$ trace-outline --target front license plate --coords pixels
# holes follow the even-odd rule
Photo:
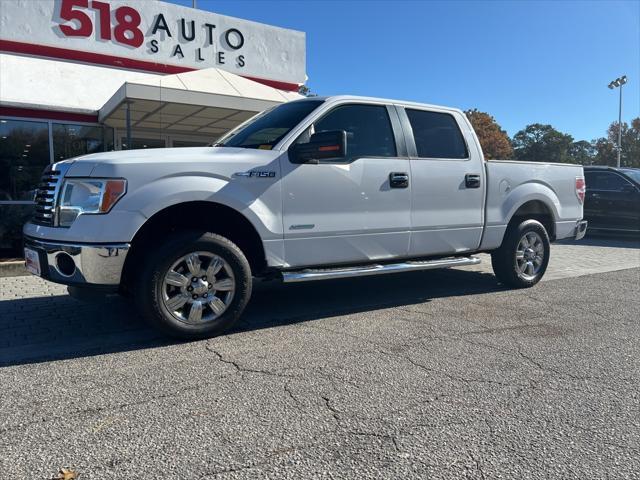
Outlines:
[[[40,259],[37,251],[25,247],[24,250],[25,264],[27,271],[35,275],[40,276],[41,274]]]

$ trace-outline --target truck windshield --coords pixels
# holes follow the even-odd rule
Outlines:
[[[259,114],[222,137],[213,146],[221,146],[263,149],[271,149],[288,133],[323,102],[323,100],[302,100],[282,104]]]

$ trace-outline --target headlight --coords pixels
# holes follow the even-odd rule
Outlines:
[[[100,214],[107,213],[126,192],[126,180],[122,179],[66,179],[62,187],[59,204],[58,219],[59,226],[66,227],[70,226],[80,214]]]

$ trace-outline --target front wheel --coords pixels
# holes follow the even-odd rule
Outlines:
[[[550,256],[550,243],[548,233],[542,224],[535,220],[527,220],[517,225],[513,225],[508,228],[506,235],[500,248],[492,252],[492,266],[495,274],[500,282],[509,286],[519,288],[531,287],[540,281],[546,271]]]
[[[152,251],[145,260],[134,295],[139,308],[145,318],[153,326],[174,337],[189,339],[204,338],[218,335],[231,327],[238,319],[246,306],[251,295],[252,285],[251,271],[246,257],[236,245],[220,235],[198,232],[185,232],[171,235],[163,245]]]

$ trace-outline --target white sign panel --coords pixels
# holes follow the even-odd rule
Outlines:
[[[171,73],[171,68],[195,69],[215,67],[245,76],[293,84],[305,83],[305,33],[267,25],[153,0],[1,0],[0,5],[0,49],[38,54],[38,47],[54,47],[47,50],[60,56],[62,52],[54,49],[64,49],[71,60],[91,61],[92,55],[97,63],[104,63],[105,58],[115,57],[111,64],[117,65],[117,58],[125,59],[121,65],[133,69],[137,65],[153,64],[168,66],[164,71]]]

